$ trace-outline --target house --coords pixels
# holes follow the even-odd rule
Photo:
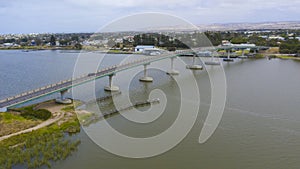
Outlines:
[[[146,49],[154,49],[155,47],[151,45],[139,45],[135,47],[135,52],[143,52],[145,48]]]
[[[232,46],[232,43],[227,40],[222,40],[222,46]]]
[[[1,45],[4,47],[11,47],[15,44],[11,43],[5,43]]]

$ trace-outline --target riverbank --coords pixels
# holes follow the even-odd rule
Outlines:
[[[72,105],[66,105],[58,104],[53,100],[44,102],[33,105],[20,108],[11,109],[6,113],[0,113],[0,124],[1,128],[0,137],[0,141],[13,136],[21,134],[30,132],[50,125],[56,123],[60,125],[64,123],[69,121],[73,116],[76,117],[75,111]],[[46,119],[42,119],[38,117],[33,117],[32,113],[33,114],[38,114],[40,110],[45,110],[51,113],[50,117]],[[80,104],[80,102],[76,100],[76,104]],[[25,115],[30,110],[30,114]],[[23,111],[26,110],[27,112]]]
[[[277,58],[287,60],[295,60],[300,61],[300,57],[285,55],[277,54],[279,55],[271,55],[267,57],[270,58]]]
[[[61,51],[64,53],[79,53],[84,52],[82,53],[91,52],[97,52],[105,54],[140,54],[142,53],[137,53],[130,51],[115,50],[99,49],[92,49],[88,48],[76,49],[72,48],[58,47],[40,48],[36,47],[20,48],[1,48],[0,46],[0,51],[3,50],[1,51],[9,50],[13,50],[25,52],[45,51],[49,50],[50,51]]]
[[[10,126],[11,131],[6,131],[6,133],[12,133],[1,136],[0,139],[0,168],[11,168],[16,165],[20,165],[26,168],[37,168],[42,166],[46,166],[50,167],[52,162],[65,159],[75,151],[77,150],[77,146],[80,144],[80,140],[72,139],[72,135],[80,132],[80,125],[74,109],[77,105],[82,104],[78,101],[76,101],[71,105],[64,105],[58,104],[53,100],[17,109],[14,109],[5,113],[0,113],[0,124],[6,128]],[[51,117],[46,120],[42,120],[35,117],[24,116],[23,111],[25,110],[39,111],[42,110],[51,112]],[[31,121],[36,121],[36,126],[31,126],[25,125],[21,127],[15,127],[11,125],[17,123],[21,125]]]

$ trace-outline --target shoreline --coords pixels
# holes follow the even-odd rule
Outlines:
[[[6,122],[5,119],[6,118],[2,119],[4,115],[5,117],[6,113],[13,116],[10,117],[12,122],[16,122],[20,125],[24,125],[28,121],[35,121],[38,119],[32,119],[34,120],[23,118],[22,115],[22,110],[25,109],[31,108],[34,110],[46,110],[50,112],[51,113],[51,117],[46,120],[38,120],[39,122],[34,126],[28,127],[24,126],[23,129],[21,129],[11,128],[11,131],[6,131],[7,134],[0,136],[0,142],[6,139],[23,134],[28,133],[56,124],[59,126],[63,124],[71,121],[74,120],[74,116],[77,120],[77,118],[76,114],[74,109],[73,111],[74,104],[82,104],[82,102],[76,100],[76,103],[68,104],[65,105],[56,103],[55,102],[54,100],[50,100],[32,105],[19,108],[11,109],[8,112],[0,112],[0,119],[0,124],[5,127],[6,123],[9,124],[10,122]],[[22,118],[22,121],[17,121]],[[20,122],[24,122],[24,124],[23,123]]]
[[[46,120],[40,121],[40,123],[32,127],[0,137],[0,148],[2,152],[0,154],[0,168],[11,168],[15,166],[22,166],[22,168],[39,168],[44,166],[50,168],[52,164],[58,161],[64,160],[75,152],[76,152],[78,147],[81,143],[80,139],[76,138],[76,134],[80,132],[81,128],[74,109],[78,105],[82,103],[76,100],[73,104],[64,105],[55,103],[55,100],[49,100],[47,101],[32,105],[14,109],[9,112],[0,113],[0,123],[2,126],[8,123],[16,121],[19,125],[29,120],[37,120],[33,117],[29,117],[25,118],[22,114],[25,111],[32,111],[37,114],[39,110],[46,110],[51,112],[51,117]],[[4,118],[8,116],[8,119]]]
[[[31,47],[26,47],[22,48],[0,48],[0,51],[6,51],[4,50],[11,51],[13,50],[26,52],[37,51],[76,51],[81,52],[79,51],[94,52],[101,52],[111,54],[139,54],[132,51],[113,50],[111,50],[103,48],[99,49],[93,48],[84,48],[80,49],[64,47],[51,47],[47,48]]]
[[[32,47],[26,48],[0,48],[0,51],[13,51],[13,50],[17,51],[26,52],[45,51],[62,51],[62,53],[79,53],[84,52],[82,53],[91,52],[97,52],[105,54],[128,54],[139,55],[142,53],[138,53],[130,51],[113,50],[103,49],[96,49],[92,48],[82,49],[66,48],[62,47],[44,48],[30,48]],[[261,53],[256,57],[253,58],[272,58],[270,59],[276,58],[286,60],[295,60],[300,61],[300,57],[294,56],[290,56],[290,54],[273,54]],[[227,56],[222,56],[219,58],[224,58]],[[185,57],[192,57],[190,56],[182,56]],[[239,56],[237,56],[233,58],[237,58]]]

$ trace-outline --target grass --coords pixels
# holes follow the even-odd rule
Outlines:
[[[51,112],[47,110],[43,109],[35,109],[36,105],[30,105],[32,106],[28,106],[20,108],[12,109],[15,111],[20,112],[20,115],[25,118],[27,119],[36,120],[42,120],[44,121],[50,118],[51,116]]]
[[[77,117],[80,122],[83,122],[88,119],[94,115],[93,113],[89,113],[85,114],[78,114]]]
[[[0,128],[1,128],[0,132],[0,136],[8,135],[13,133],[21,131],[35,126],[42,122],[41,120],[35,120],[27,119],[19,115],[17,115],[9,112],[7,113],[0,113]]]
[[[4,140],[0,142],[0,168],[6,168],[4,169],[12,168],[16,165],[20,165],[24,168],[39,168],[44,166],[50,168],[52,163],[57,161],[66,159],[70,155],[77,150],[78,145],[80,144],[80,140],[75,140],[64,134],[66,133],[73,134],[80,131],[80,125],[78,120],[74,111],[74,106],[65,106],[64,111],[66,112],[62,123],[55,123],[51,125],[32,132],[18,135]],[[19,112],[19,114],[7,113],[0,113],[0,122],[6,126],[13,125],[8,128],[10,132],[14,132],[13,128],[15,127],[16,122],[22,124],[22,128],[27,126],[23,124],[26,124],[32,122],[40,122],[42,121],[35,118],[27,118],[22,116],[22,112],[30,112],[30,113],[38,111],[34,109],[35,105],[17,109]],[[1,132],[4,130],[1,126]]]
[[[51,162],[53,162],[66,159],[73,152],[77,150],[77,146],[81,143],[79,140],[74,141],[65,137],[62,131],[62,128],[56,124],[28,133],[16,136],[0,142],[0,168],[11,168],[15,165],[21,165],[25,168],[36,168],[40,167],[45,166],[51,167]]]
[[[237,55],[242,55],[242,50],[239,50],[235,52]],[[250,53],[250,51],[249,50],[245,50],[244,53],[245,55]]]
[[[67,112],[74,111],[75,110],[73,105],[71,106],[67,106],[61,109],[62,111]]]
[[[292,56],[278,55],[276,55],[277,58],[284,59],[289,59],[300,60],[300,58]]]
[[[27,120],[27,119],[24,118],[24,117],[10,113],[0,113],[0,122],[3,123],[7,124],[11,123],[15,121],[23,122]]]

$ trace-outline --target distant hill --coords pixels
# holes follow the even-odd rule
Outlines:
[[[208,31],[206,30],[215,31],[234,30],[252,30],[271,29],[300,29],[300,21],[287,21],[283,22],[271,22],[251,23],[235,23],[217,24],[219,23],[213,24],[197,25],[198,28],[202,31]],[[179,25],[177,26],[163,27],[149,28],[146,30],[157,31],[188,31],[195,30],[195,28],[191,28],[191,26],[187,25]]]

